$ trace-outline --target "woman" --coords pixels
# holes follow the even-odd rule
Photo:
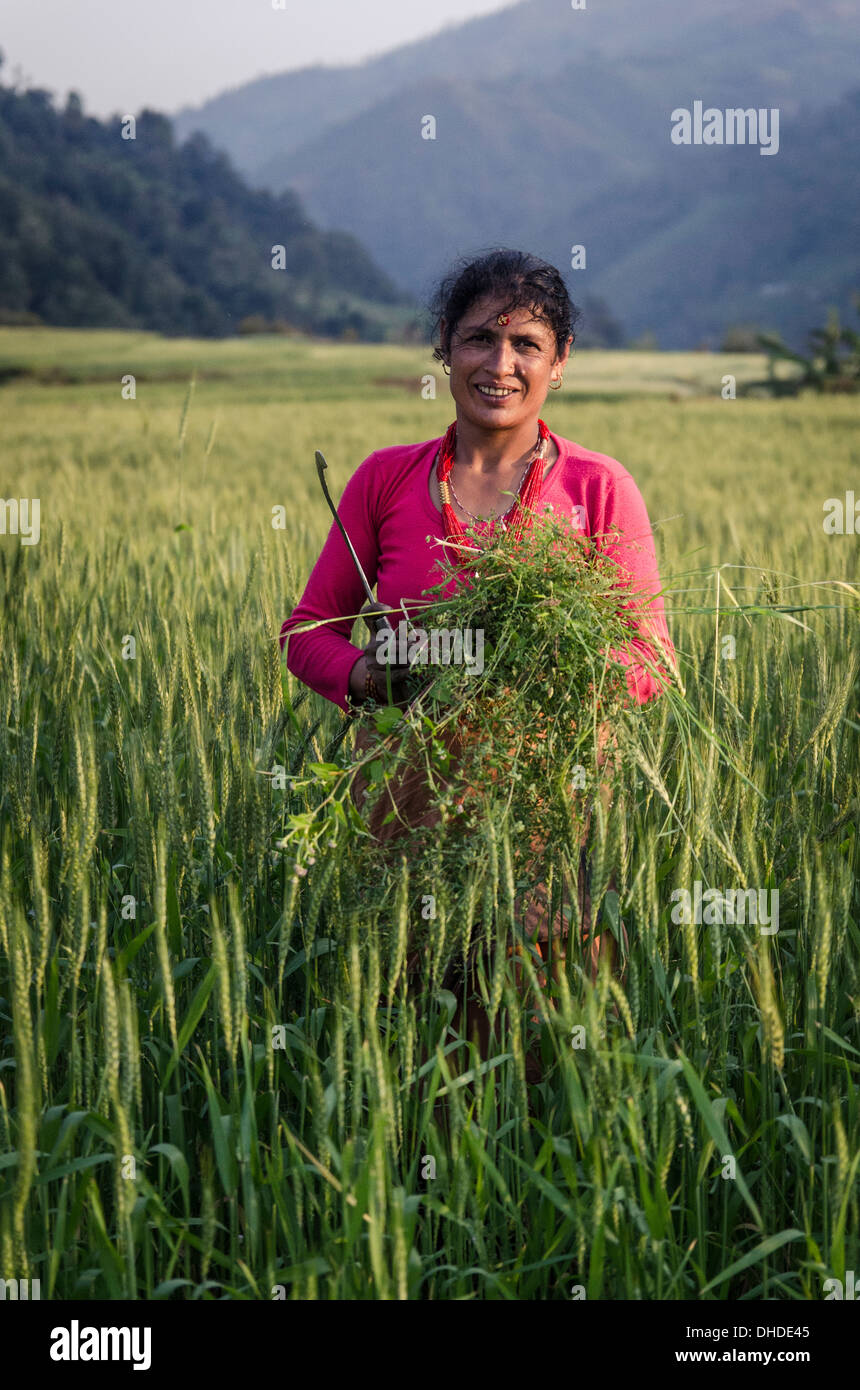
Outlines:
[[[381,607],[413,611],[438,579],[439,540],[461,537],[466,526],[491,535],[498,526],[521,532],[526,515],[549,507],[589,535],[602,536],[616,529],[621,534],[598,543],[618,564],[619,584],[629,591],[618,607],[630,611],[636,634],[625,651],[612,653],[625,667],[630,696],[641,704],[659,694],[665,675],[658,652],[673,666],[676,658],[666,625],[652,533],[645,505],[632,477],[617,461],[550,432],[540,417],[549,389],[559,389],[574,339],[575,311],[557,269],[525,252],[498,250],[460,265],[442,282],[433,306],[437,345],[434,355],[448,374],[457,416],[443,438],[377,449],[360,465],[347,484],[338,511]],[[408,667],[389,666],[377,659],[378,635],[362,649],[351,644],[352,617],[290,636],[286,663],[294,676],[348,712],[369,698],[385,700],[402,698]],[[299,603],[281,630],[281,647],[295,626],[358,612],[365,597],[356,569],[338,529],[333,525]],[[416,824],[429,814],[419,777],[407,775],[376,808],[369,827],[382,840],[396,837],[399,822],[381,825],[392,805],[406,823]],[[525,921],[546,941],[551,929],[533,901]],[[589,908],[587,887],[581,872],[578,900],[585,925]],[[551,933],[564,931],[556,921]]]

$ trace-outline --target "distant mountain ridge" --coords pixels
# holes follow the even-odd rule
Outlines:
[[[258,79],[174,118],[178,134],[200,129],[231,153],[250,180],[272,189],[292,188],[322,225],[345,225],[403,287],[423,297],[453,256],[490,244],[524,245],[568,268],[572,244],[587,244],[587,269],[567,274],[573,296],[600,295],[631,332],[654,331],[663,346],[688,347],[721,333],[732,321],[754,318],[797,337],[821,305],[837,301],[857,271],[853,243],[834,237],[831,210],[858,169],[849,129],[838,149],[831,148],[842,100],[857,84],[860,8],[847,0],[822,0],[813,8],[799,0],[726,0],[716,12],[711,0],[610,0],[573,12],[566,0],[524,0],[508,9],[464,23],[349,68],[315,68]],[[750,150],[684,150],[670,145],[670,112],[700,99],[709,105],[780,108],[781,153],[766,161]],[[741,276],[711,275],[738,214],[735,178],[743,185],[743,224],[758,250],[741,254]],[[814,296],[762,293],[769,284],[792,284],[801,261],[814,276]],[[806,134],[820,117],[830,136],[823,166],[810,159]],[[800,252],[793,226],[800,221],[819,250],[815,259]],[[817,220],[801,184],[804,169],[814,176],[820,199]],[[420,121],[428,113],[437,118],[436,140],[421,140]],[[689,283],[694,293],[681,304],[662,287]],[[666,223],[666,209],[675,207],[675,230]],[[770,198],[778,197],[780,217],[770,212]]]
[[[716,16],[712,0],[605,0],[584,11],[572,11],[566,0],[521,0],[505,10],[463,22],[355,65],[336,67],[318,66],[262,77],[233,88],[196,108],[182,108],[173,118],[180,139],[200,128],[251,177],[270,182],[270,164],[335,125],[388,100],[393,93],[427,77],[483,83],[516,75],[539,79],[542,84],[573,62],[600,57],[611,61],[656,58],[669,46],[689,57],[716,42],[725,48],[728,34],[738,36],[726,60],[734,62],[748,45],[757,49],[762,64],[780,72],[802,55],[806,60],[802,71],[793,73],[794,89],[786,85],[782,96],[797,103],[822,103],[819,65],[810,70],[809,61],[821,52],[829,78],[836,81],[836,96],[851,85],[856,73],[856,52],[845,41],[860,38],[860,26],[849,0],[820,0],[811,36],[807,0],[756,0],[756,21],[749,19],[750,0],[724,0]]]

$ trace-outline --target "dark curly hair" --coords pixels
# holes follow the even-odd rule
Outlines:
[[[575,338],[574,326],[582,315],[572,302],[560,273],[554,266],[527,252],[506,248],[497,248],[475,257],[463,257],[446,275],[438,286],[428,307],[432,320],[432,338],[441,338],[432,355],[435,359],[446,362],[450,354],[452,333],[473,304],[488,296],[504,300],[505,310],[528,308],[549,326],[555,335],[557,356],[562,354],[569,338]]]

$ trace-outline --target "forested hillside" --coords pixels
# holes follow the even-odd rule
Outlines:
[[[324,335],[379,339],[410,314],[410,304],[352,235],[314,226],[296,195],[250,189],[227,158],[198,133],[180,144],[166,115],[147,110],[137,115],[133,138],[123,138],[122,119],[102,122],[86,115],[73,92],[59,111],[46,90],[17,91],[0,85],[0,319],[12,323],[32,315],[52,325],[144,328],[171,334],[214,336],[232,334],[250,317]],[[272,247],[283,246],[283,269],[273,269]]]

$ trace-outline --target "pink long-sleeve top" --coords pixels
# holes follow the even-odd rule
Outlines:
[[[667,629],[651,525],[642,497],[630,473],[616,460],[549,432],[560,453],[544,480],[539,503],[589,535],[602,536],[618,527],[620,538],[597,542],[619,565],[619,584],[628,590],[618,609],[631,617],[635,634],[624,649],[611,654],[625,666],[629,694],[642,705],[661,691],[666,673],[659,656],[676,667],[675,650]],[[337,509],[372,588],[375,583],[379,601],[392,609],[428,601],[425,591],[440,582],[439,556],[444,552],[432,542],[445,538],[443,522],[429,491],[431,471],[442,437],[425,442],[377,449],[361,463],[347,484]],[[348,713],[349,672],[364,650],[350,641],[354,618],[367,600],[354,563],[334,522],[299,602],[280,630],[281,649],[287,641],[287,667],[295,677]],[[303,623],[339,618],[306,633],[290,633]],[[643,666],[642,658],[657,665],[660,676]]]

